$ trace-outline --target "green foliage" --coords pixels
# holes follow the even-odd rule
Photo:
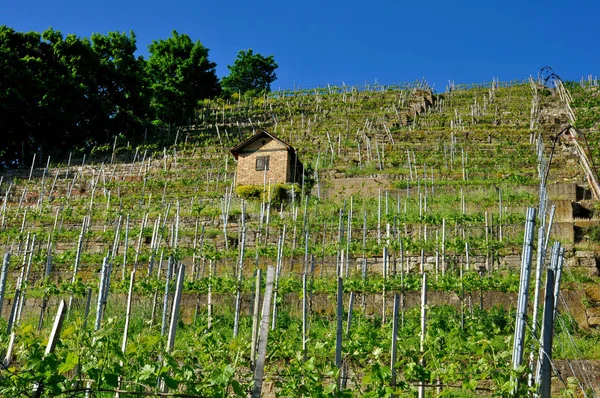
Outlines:
[[[267,57],[257,53],[254,53],[252,49],[239,51],[236,59],[233,65],[227,65],[231,73],[222,79],[221,83],[224,90],[230,94],[237,93],[255,95],[264,92],[269,92],[271,83],[277,79],[275,71],[278,67],[272,55]]]
[[[259,200],[263,191],[262,186],[254,185],[241,185],[235,188],[236,194],[245,200]]]
[[[600,226],[593,226],[588,229],[588,236],[590,240],[591,241],[595,243],[600,243]]]
[[[0,26],[0,86],[5,87],[0,93],[0,128],[7,136],[7,146],[2,157],[11,163],[20,158],[22,148],[27,153],[42,146],[46,149],[64,148],[74,146],[87,147],[99,142],[105,143],[116,134],[127,134],[133,139],[133,131],[140,130],[147,111],[144,65],[143,59],[134,55],[137,49],[135,35],[115,32],[110,32],[106,35],[94,34],[90,39],[69,35],[65,37],[59,32],[51,28],[41,33],[34,32],[22,33],[5,26]]]
[[[208,59],[209,50],[198,41],[193,42],[189,36],[173,31],[172,36],[164,40],[154,40],[149,46],[150,56],[146,64],[146,68],[152,95],[151,107],[159,121],[171,123],[185,121],[192,117],[199,100],[214,97],[220,93],[220,88],[215,69],[216,65]]]

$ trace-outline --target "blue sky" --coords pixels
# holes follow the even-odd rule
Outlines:
[[[210,49],[210,59],[216,63],[219,77],[226,75],[239,50],[250,48],[264,55],[273,55],[279,67],[272,89],[306,88],[345,83],[350,85],[377,81],[385,85],[425,78],[439,91],[443,91],[449,79],[459,83],[478,83],[491,81],[493,76],[502,80],[525,79],[531,74],[535,76],[541,67],[549,64],[565,81],[600,72],[600,42],[596,26],[600,10],[600,2],[590,0],[550,1],[504,0],[357,1],[334,2],[322,1],[228,1],[176,0],[159,2],[155,0],[112,0],[96,1],[68,0],[53,2],[37,0],[21,1],[2,0],[0,23],[22,31],[42,31],[49,27],[82,36],[113,31],[136,32],[139,53],[147,57],[147,46],[155,39],[166,39],[173,30],[187,34]]]

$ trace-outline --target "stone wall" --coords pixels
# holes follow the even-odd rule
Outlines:
[[[236,181],[238,185],[261,185],[266,181],[267,183],[288,182],[289,166],[289,161],[290,155],[285,145],[269,138],[264,139],[252,142],[239,153],[238,160]],[[260,156],[269,156],[269,170],[265,171],[256,171],[256,159]]]

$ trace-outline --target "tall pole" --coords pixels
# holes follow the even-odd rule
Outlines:
[[[420,346],[420,353],[422,354],[424,351],[424,343],[426,331],[426,316],[427,294],[427,274],[423,271],[422,278],[422,283],[421,306],[421,323]],[[422,381],[418,388],[418,398],[425,398],[425,388]],[[424,366],[424,363],[420,364]]]
[[[557,267],[560,248],[560,243],[556,241],[553,247],[551,263],[547,270],[547,274],[545,292],[545,301],[543,317],[542,342],[539,353],[539,369],[538,373],[541,382],[540,387],[541,398],[550,398],[551,394],[552,347],[554,326],[554,300],[555,278],[555,272]]]
[[[516,371],[521,365],[523,358],[523,352],[525,336],[525,328],[527,312],[532,254],[535,224],[536,209],[531,207],[527,209],[521,269],[519,294],[518,298],[516,319],[513,354],[512,360],[513,368]],[[518,378],[514,380],[515,384],[513,395],[517,395],[520,381]]]
[[[265,294],[264,294],[262,310],[262,318],[261,322],[256,365],[254,372],[254,385],[252,393],[252,398],[260,398],[262,390],[262,386],[264,375],[264,368],[266,356],[266,349],[268,336],[270,315],[271,306],[270,303],[273,296],[273,288],[276,270],[271,266],[267,268]]]

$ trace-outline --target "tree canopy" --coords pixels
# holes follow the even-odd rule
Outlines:
[[[199,41],[194,41],[187,35],[173,31],[170,37],[153,41],[149,46],[149,58],[136,56],[137,48],[135,33],[110,32],[106,34],[94,34],[87,38],[61,32],[50,28],[43,32],[19,32],[5,25],[0,25],[0,136],[3,140],[0,150],[0,167],[20,164],[34,152],[61,151],[65,148],[84,149],[108,143],[117,135],[133,142],[141,138],[148,127],[154,125],[185,124],[193,117],[200,100],[221,95],[221,86],[216,74],[216,64],[209,59],[209,50]],[[249,51],[240,51],[229,76],[223,79],[223,83],[230,92],[256,92],[269,89],[271,83],[276,77],[274,71],[277,67],[272,56],[266,57]]]
[[[277,79],[275,72],[279,65],[274,61],[273,55],[266,57],[258,53],[254,53],[252,49],[239,51],[236,59],[233,65],[227,65],[230,71],[229,75],[223,78],[221,83],[224,90],[228,92],[240,92],[241,94],[262,92],[263,91],[269,92],[271,83]]]
[[[193,116],[198,100],[217,96],[220,92],[220,87],[215,68],[216,64],[208,60],[209,50],[202,45],[200,41],[192,42],[190,36],[173,31],[172,36],[168,39],[155,41],[149,46],[150,56],[147,62],[147,71],[150,87],[153,93],[151,103],[157,118],[162,121],[173,122],[184,120]]]

